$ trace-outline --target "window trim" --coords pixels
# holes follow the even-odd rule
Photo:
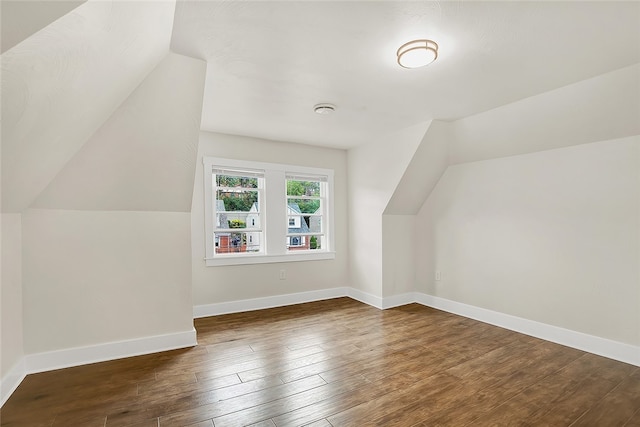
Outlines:
[[[205,261],[207,266],[217,266],[306,261],[335,259],[334,220],[334,188],[333,181],[334,171],[330,169],[275,163],[257,162],[204,156],[203,161],[205,228]],[[263,253],[239,253],[215,254],[214,239],[215,223],[213,202],[215,189],[212,182],[212,172],[220,169],[259,170],[264,172],[264,185],[261,205],[262,210]],[[288,251],[286,247],[286,237],[288,233],[288,226],[286,204],[286,180],[289,175],[312,176],[326,176],[327,186],[326,205],[325,209],[327,222],[325,233],[326,247],[321,250],[303,251]]]

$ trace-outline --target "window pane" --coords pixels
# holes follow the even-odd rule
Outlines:
[[[289,251],[310,250],[318,250],[322,249],[323,237],[322,235],[306,235],[302,236],[287,236],[286,241],[286,246]]]
[[[259,214],[253,213],[229,212],[231,213],[221,213],[217,214],[216,225],[217,229],[261,229],[261,223]]]
[[[254,177],[236,176],[228,175],[216,174],[216,186],[221,187],[244,188],[258,188],[258,178]]]
[[[323,229],[322,228],[322,216],[302,215],[289,215],[288,218],[288,228],[287,233],[291,234],[294,233],[321,233]]]
[[[225,232],[215,233],[215,254],[250,252],[259,252],[262,236],[262,232],[233,232],[231,233]]]
[[[320,181],[307,181],[291,180],[287,180],[287,195],[292,196],[311,196],[320,197]]]
[[[318,233],[322,232],[322,217],[320,216],[306,216],[308,217],[303,217],[306,222],[307,222],[310,232],[314,232]]]
[[[321,214],[320,205],[320,199],[305,199],[289,198],[287,201],[289,209],[288,215],[293,215],[301,213],[317,214]]]
[[[249,211],[258,212],[259,210],[258,197],[258,191],[246,190],[229,191],[218,189],[216,192],[216,210],[219,212],[251,212]]]

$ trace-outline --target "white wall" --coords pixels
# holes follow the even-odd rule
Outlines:
[[[0,378],[4,379],[22,358],[24,354],[23,345],[23,313],[22,290],[22,255],[21,218],[20,214],[1,214],[2,220],[0,231],[1,237],[1,291],[0,295],[1,303],[1,325]],[[6,390],[2,390],[3,397]]]
[[[419,243],[416,247],[417,290],[435,296],[633,345],[640,345],[640,137],[636,136],[497,159],[450,166],[416,217]],[[434,270],[442,271],[442,281],[434,281]]]
[[[349,282],[348,270],[347,211],[347,155],[344,150],[332,149],[214,133],[201,132],[191,214],[192,235],[193,302],[194,306],[326,289],[347,286]],[[250,265],[205,267],[203,184],[203,169],[201,160],[204,155],[226,158],[265,162],[292,164],[304,166],[334,169],[335,240],[336,258],[331,260]],[[280,269],[286,269],[287,280],[279,280]]]
[[[350,286],[377,297],[382,297],[383,228],[382,215],[385,209],[431,122],[424,122],[391,134],[381,136],[379,140],[348,151],[349,220],[350,274]]]
[[[27,354],[136,339],[147,340],[154,336],[192,332],[190,226],[190,213],[206,63],[202,61],[170,53],[158,65],[111,115],[103,118],[104,123],[57,175],[23,215],[23,273],[25,350]],[[145,347],[150,352],[157,348],[152,345]]]
[[[451,123],[433,120],[422,138],[403,174],[384,209],[382,220],[382,296],[387,297],[412,292],[415,287],[415,279],[414,246],[422,243],[416,238],[415,227],[415,215],[433,189],[448,166],[448,149],[451,142],[450,134],[451,130]]]
[[[382,216],[382,288],[382,298],[412,292],[415,288],[415,273],[416,269],[414,251],[417,243],[415,230],[416,220],[415,215],[386,215]]]
[[[113,211],[105,212],[28,209],[24,214],[22,223],[23,243],[24,337],[25,353],[29,354],[189,331],[193,330],[190,284],[191,271],[189,234],[190,213]]]

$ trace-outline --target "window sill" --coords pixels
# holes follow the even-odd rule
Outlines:
[[[221,256],[214,258],[205,258],[206,266],[210,267],[217,266],[243,265],[252,264],[278,263],[289,262],[328,260],[335,259],[335,252],[318,252],[316,253],[293,253],[280,255],[250,254],[246,254],[239,256]]]

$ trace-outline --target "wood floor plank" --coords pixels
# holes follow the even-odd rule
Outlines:
[[[428,402],[421,400],[400,408],[388,413],[376,420],[376,424],[387,425],[412,425],[417,422],[441,416],[441,414],[454,412],[460,407],[473,400],[478,392],[511,377],[514,373],[521,369],[526,369],[531,360],[527,357],[534,355],[533,351],[536,346],[536,342],[529,340],[513,343],[508,346],[493,350],[480,357],[458,364],[454,367],[443,371],[459,379],[454,387],[436,392]],[[488,371],[487,366],[491,366],[493,368]]]
[[[632,417],[628,420],[626,424],[624,424],[624,427],[640,427],[640,408],[638,408]]]
[[[439,373],[425,378],[404,389],[399,392],[385,394],[367,402],[351,408],[334,415],[327,418],[330,423],[335,426],[357,426],[371,424],[375,424],[375,421],[387,415],[416,402],[422,402],[439,391],[453,388],[459,380],[452,376],[445,373]]]
[[[108,414],[107,425],[111,427],[125,426],[136,420],[143,420],[168,414],[175,413],[209,405],[214,405],[219,402],[262,391],[283,384],[277,376],[272,376],[249,382],[234,384],[229,386],[207,390],[188,391],[168,396],[164,395],[142,405],[130,405]]]
[[[585,426],[603,425],[606,423],[610,425],[624,425],[632,418],[640,406],[640,380],[630,376],[625,379],[602,398],[599,402],[584,413],[572,426],[578,427]]]
[[[224,415],[213,419],[215,427],[235,427],[250,424],[277,416],[315,403],[329,398],[333,395],[352,392],[361,387],[367,387],[367,382],[363,377],[352,377],[330,384],[326,384],[298,393],[289,395],[285,398],[276,400]]]
[[[579,417],[599,401],[633,371],[632,366],[587,353],[552,376],[547,377],[527,389],[506,404],[512,407],[518,402],[525,400],[530,407],[536,407],[529,415],[527,421],[528,425],[568,425]]]
[[[523,365],[507,366],[506,370],[499,366],[495,366],[495,372],[488,376],[478,380],[468,376],[467,385],[477,390],[469,398],[457,401],[455,405],[433,414],[429,414],[425,421],[438,425],[454,424],[475,426],[479,419],[491,419],[497,426],[501,420],[499,412],[488,416],[496,408],[533,384],[555,373],[563,367],[574,361],[584,353],[576,350],[541,341],[531,353],[523,358]]]
[[[177,394],[190,392],[196,390],[212,390],[238,384],[242,382],[237,374],[234,373],[220,377],[205,379],[197,381],[194,383],[190,382],[186,383],[167,383],[152,381],[146,381],[138,383],[137,395],[156,395],[160,393],[165,394]]]
[[[333,427],[326,419],[323,419],[309,424],[307,424],[303,427]]]
[[[188,425],[190,426],[184,426],[187,427],[214,427],[213,421],[211,420],[207,420],[193,424]]]
[[[324,363],[328,360],[338,357],[339,358],[345,354],[356,351],[356,349],[348,347],[338,350],[333,350],[326,351],[318,346],[311,346],[292,351],[290,354],[281,359],[254,369],[240,371],[238,374],[242,381],[249,381],[268,376],[280,374],[284,372],[293,370],[317,363]],[[288,382],[292,379],[298,378],[283,379],[283,381]]]
[[[56,427],[146,427],[173,426],[202,427],[238,426],[271,427],[296,426],[332,427],[376,425],[412,427],[441,426],[613,426],[640,427],[640,368],[587,353],[416,304],[381,311],[345,297],[286,307],[195,319],[199,346],[29,375],[0,410],[0,426]]]
[[[402,390],[412,385],[417,381],[415,375],[405,372],[385,377],[377,382],[369,383],[365,386],[342,394],[335,394],[325,399],[310,405],[299,408],[273,418],[274,423],[279,427],[286,426],[299,426],[313,424],[317,422],[324,426],[323,420],[332,415],[367,402],[374,399],[382,394],[391,393],[397,390]]]
[[[276,426],[273,421],[269,419],[270,420],[266,420],[253,424],[252,424],[248,427],[276,427]]]
[[[296,381],[271,387],[265,390],[265,392],[260,391],[252,393],[244,394],[214,403],[199,405],[187,410],[177,411],[173,412],[168,415],[160,417],[160,426],[166,426],[183,425],[213,418],[216,427],[218,424],[215,419],[226,415],[245,410],[250,410],[257,406],[271,402],[286,399],[286,398],[320,386],[327,383],[318,376],[312,376]],[[256,422],[262,420],[257,418]]]

